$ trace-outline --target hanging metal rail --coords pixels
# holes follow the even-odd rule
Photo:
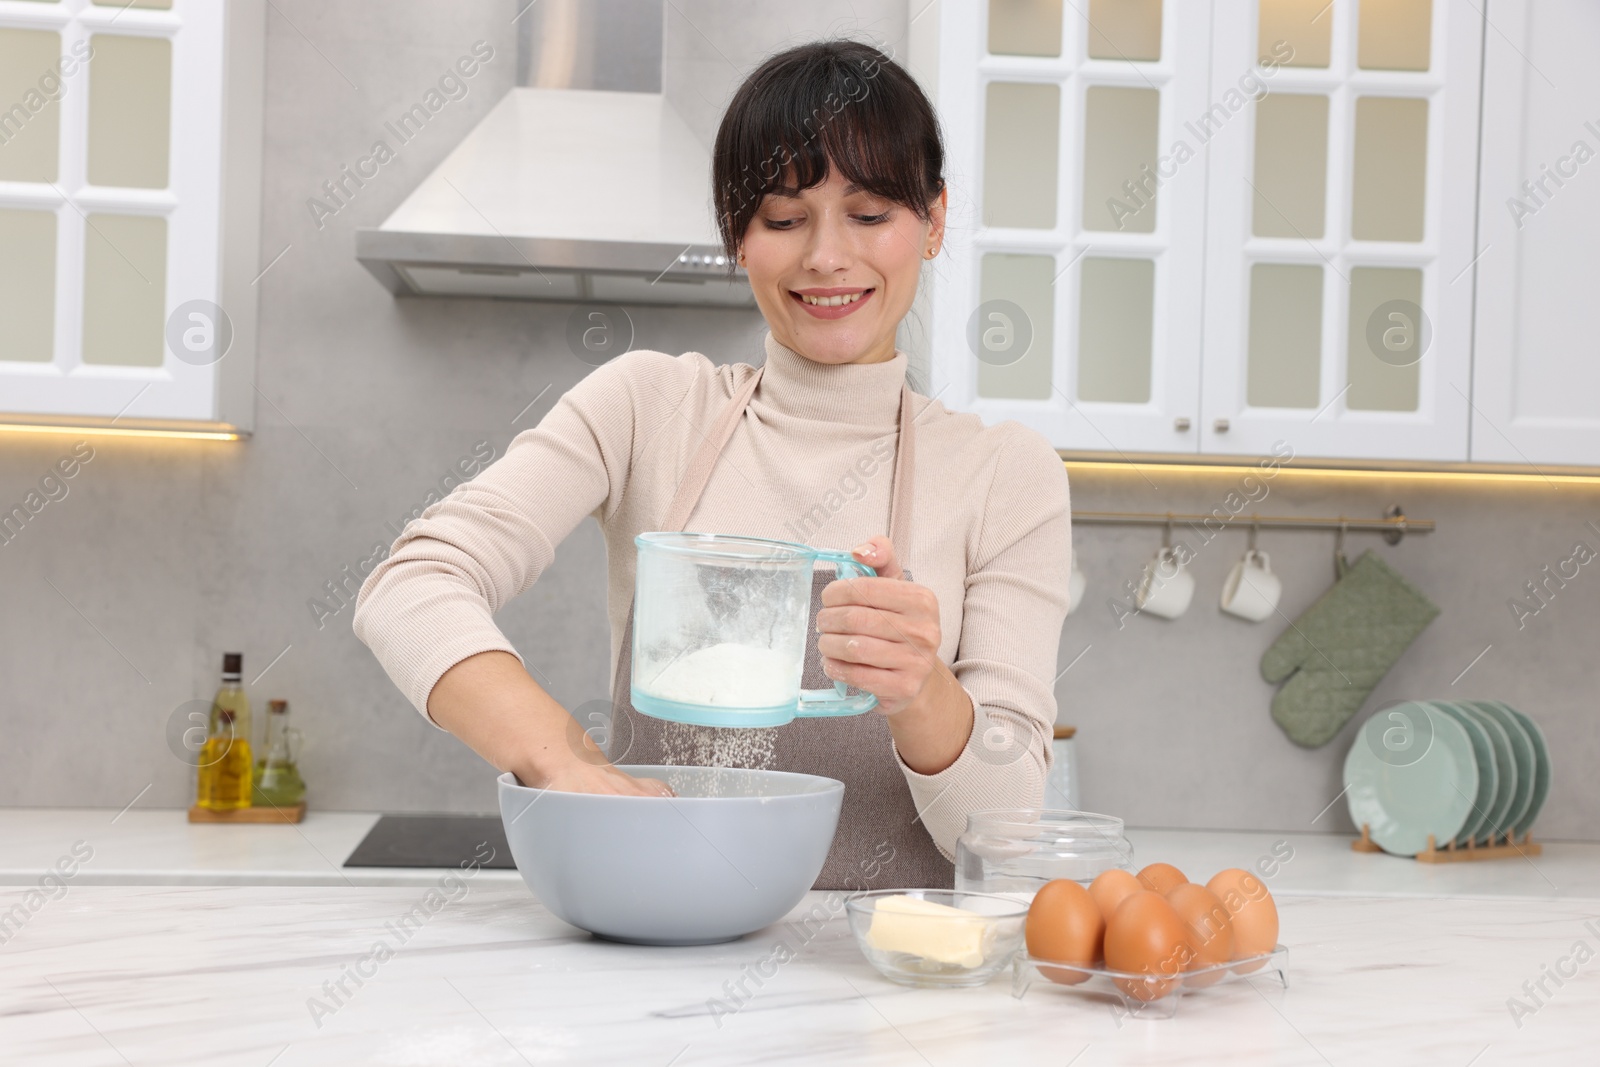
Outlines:
[[[1435,521],[1410,518],[1396,505],[1388,510],[1383,518],[1273,516],[1241,513],[1226,515],[1208,513],[1079,511],[1072,514],[1073,524],[1151,526],[1193,525],[1219,523],[1225,526],[1346,532],[1374,532],[1383,534],[1388,543],[1397,545],[1405,535],[1434,532]]]

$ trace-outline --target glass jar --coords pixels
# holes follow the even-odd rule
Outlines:
[[[1123,819],[1107,815],[1066,809],[1026,808],[982,810],[969,814],[966,831],[957,840],[955,861],[955,888],[959,890],[1006,894],[1028,899],[1047,881],[1062,878],[1074,880],[1086,885],[1108,868],[1135,870],[1132,845],[1125,839]]]
[[[1055,725],[1054,730],[1052,764],[1047,776],[1045,804],[1073,810],[1079,809],[1079,779],[1075,744],[1075,726]]]

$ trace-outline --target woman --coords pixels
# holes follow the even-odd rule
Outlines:
[[[744,534],[853,550],[879,576],[835,581],[819,572],[812,597],[818,635],[804,670],[807,689],[840,680],[877,696],[876,714],[793,721],[768,733],[771,767],[834,776],[846,784],[840,826],[817,888],[859,886],[854,872],[876,856],[877,887],[951,885],[953,846],[970,810],[1040,804],[1056,707],[1052,690],[1069,573],[1070,516],[1065,468],[1044,438],[1012,421],[992,427],[910,391],[895,334],[915,295],[922,262],[938,254],[947,203],[940,132],[929,101],[902,68],[865,43],[826,40],[770,58],[740,86],[719,128],[714,153],[714,200],[726,253],[744,267],[767,327],[764,365],[717,366],[701,354],[632,350],[595,369],[489,468],[410,524],[361,589],[353,627],[423,715],[529,786],[648,797],[666,791],[659,781],[630,778],[600,756],[566,711],[532,679],[491,615],[540,576],[558,545],[587,515],[597,518],[608,544],[613,693],[612,762],[681,764],[710,731],[638,715],[628,701],[636,534],[659,529]]]

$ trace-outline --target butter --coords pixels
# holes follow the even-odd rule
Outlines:
[[[987,952],[992,951],[994,937],[992,923],[983,917],[961,909],[904,895],[877,898],[866,940],[876,950],[913,954],[932,961],[972,968],[982,964]]]

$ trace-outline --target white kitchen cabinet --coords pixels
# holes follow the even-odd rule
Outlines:
[[[1468,393],[1471,388],[1472,245],[1482,17],[1471,5],[1411,0],[1264,0],[1260,4],[1216,3],[1212,39],[1212,97],[1219,97],[1274,47],[1287,57],[1265,80],[1270,90],[1212,138],[1206,261],[1206,310],[1200,451],[1214,454],[1265,454],[1281,439],[1299,455],[1374,460],[1461,461],[1467,459]]]
[[[943,4],[939,16],[939,106],[947,137],[950,199],[945,255],[939,257],[932,301],[933,390],[951,407],[979,412],[987,421],[1015,419],[1042,432],[1061,448],[1114,451],[1128,447],[1192,450],[1198,385],[1205,174],[1203,160],[1169,155],[1206,92],[1207,56],[1190,45],[1208,35],[1206,5],[1142,0],[1087,0],[1077,7],[1018,0]]]
[[[259,210],[263,4],[258,0],[38,0],[0,4],[0,319],[0,423],[248,431],[251,425]]]
[[[1484,250],[1477,266],[1477,311],[1471,457],[1474,461],[1510,464],[1600,466],[1600,361],[1593,358],[1600,331],[1600,302],[1595,299],[1600,273],[1600,70],[1594,59],[1600,36],[1600,7],[1583,0],[1496,0],[1490,13],[1495,30],[1486,41],[1479,241]]]
[[[1281,439],[1303,457],[1430,463],[1467,461],[1473,374],[1473,274],[1483,16],[1473,5],[1420,0],[1214,0],[1209,3],[992,1],[941,5],[938,102],[951,149],[950,253],[935,282],[934,382],[953,406],[1028,423],[1066,453],[1264,455]],[[1139,86],[1159,94],[1159,133],[1134,145],[1124,132],[1118,160],[1137,177],[1152,151],[1159,177],[1153,226],[1099,232],[1085,222],[1085,191],[1107,185],[1094,155],[1089,86]],[[975,319],[1002,341],[1020,332],[990,302],[1009,298],[1034,346],[1012,367],[987,366],[985,345],[973,343]],[[1150,21],[1160,26],[1161,51],[1096,58],[1088,49],[1096,38],[1127,37]],[[1149,289],[1126,261],[1151,263]]]

